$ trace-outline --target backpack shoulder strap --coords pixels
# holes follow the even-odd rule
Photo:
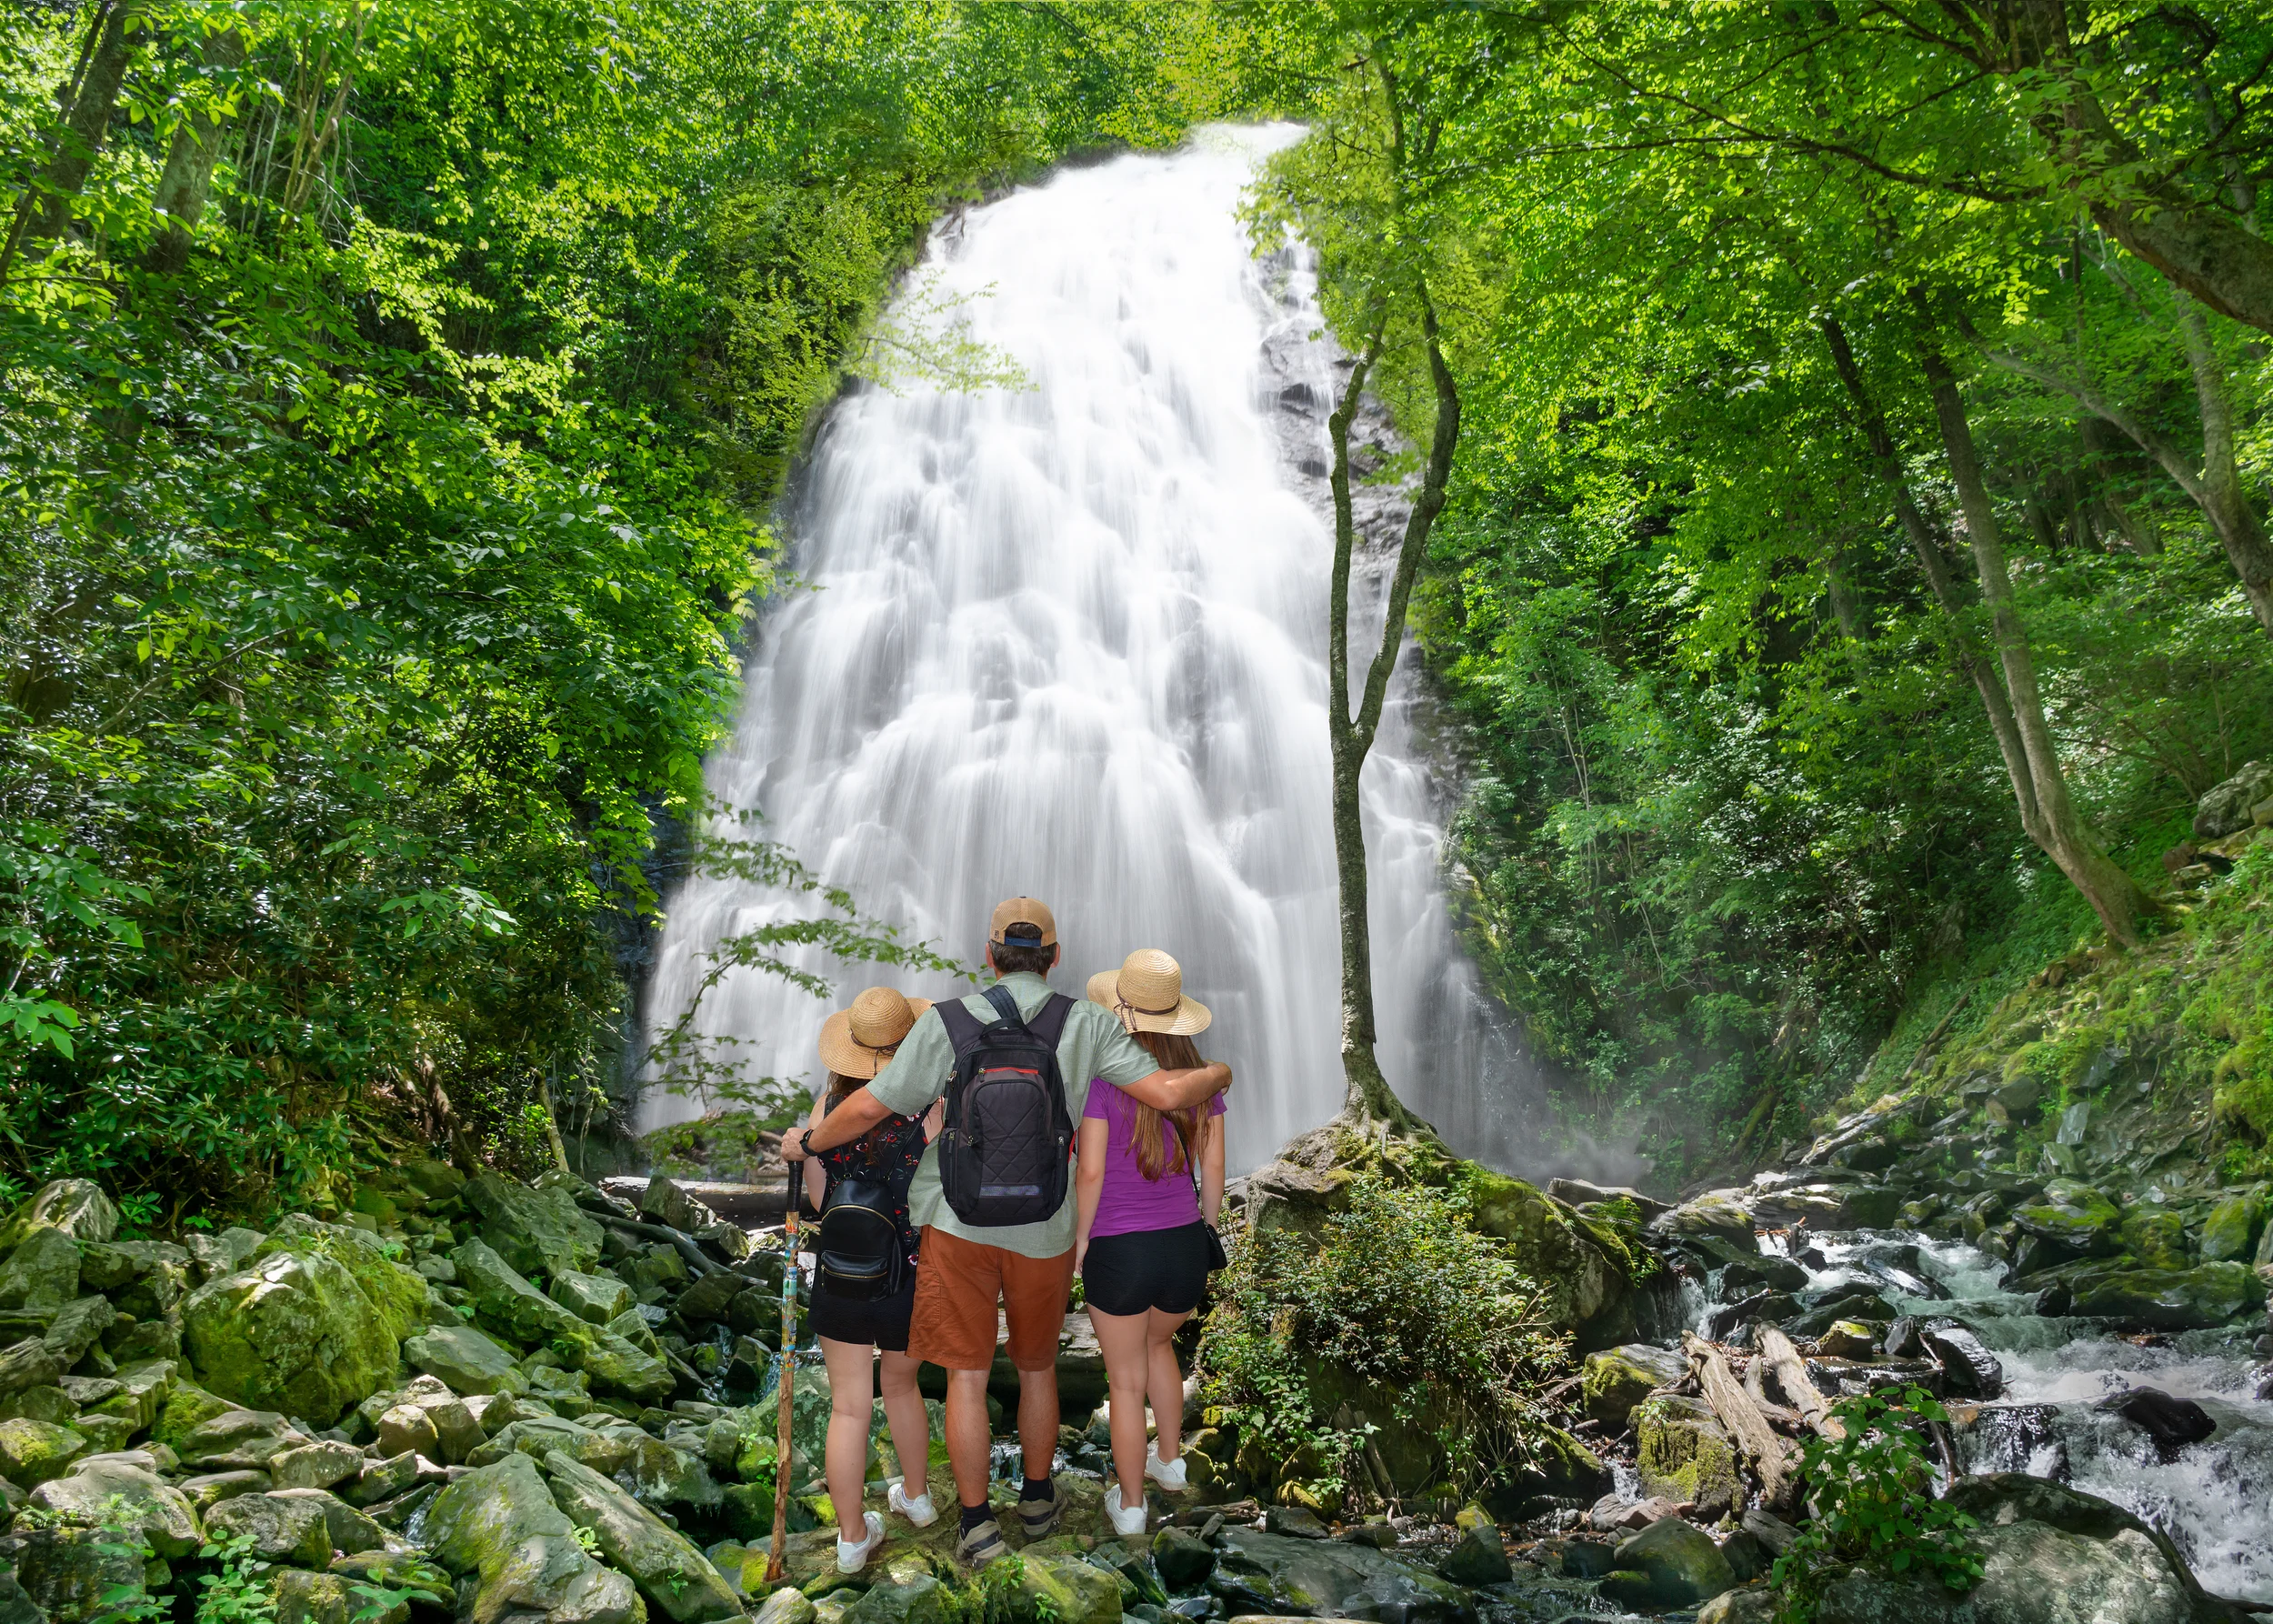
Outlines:
[[[998,1014],[1002,1021],[1023,1028],[1026,1024],[1010,992],[998,982],[986,988],[983,995]]]
[[[984,1028],[965,1006],[962,997],[939,1000],[934,1007],[940,1018],[956,1054],[959,1058],[976,1046]]]
[[[1076,1002],[1065,994],[1052,993],[1032,1021],[1026,1024],[1032,1033],[1054,1049],[1061,1040],[1065,1027]]]

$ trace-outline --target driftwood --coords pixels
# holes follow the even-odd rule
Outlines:
[[[1831,1413],[1828,1402],[1812,1382],[1805,1364],[1793,1343],[1778,1328],[1762,1323],[1755,1328],[1755,1344],[1759,1353],[1755,1368],[1764,1365],[1772,1371],[1786,1399],[1813,1430],[1828,1439],[1839,1439],[1846,1436],[1843,1424]]]
[[[1721,1348],[1692,1333],[1684,1333],[1681,1348],[1698,1380],[1707,1402],[1760,1479],[1764,1505],[1773,1508],[1787,1504],[1795,1485],[1791,1448],[1777,1433],[1731,1371]]]

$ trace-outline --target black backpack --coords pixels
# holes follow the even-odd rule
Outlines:
[[[1074,1000],[1053,993],[1030,1024],[1021,1018],[1010,992],[996,984],[984,993],[1000,1018],[982,1027],[958,998],[936,1005],[957,1059],[946,1089],[945,1122],[936,1145],[944,1196],[959,1220],[975,1227],[1006,1227],[1044,1221],[1054,1216],[1066,1199],[1074,1128],[1066,1106],[1056,1050]]]
[[[841,1179],[828,1193],[823,1208],[816,1245],[818,1272],[831,1295],[846,1299],[870,1300],[895,1297],[903,1289],[905,1264],[904,1243],[890,1212],[895,1192],[884,1179],[855,1176]]]

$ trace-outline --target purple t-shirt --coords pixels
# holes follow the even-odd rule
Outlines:
[[[1132,1142],[1138,1103],[1116,1086],[1099,1078],[1091,1080],[1083,1118],[1106,1122],[1108,1138],[1102,1189],[1090,1238],[1179,1228],[1200,1222],[1199,1206],[1190,1173],[1180,1168],[1155,1180],[1146,1178]],[[1220,1092],[1208,1101],[1207,1116],[1222,1116],[1227,1107]],[[1172,1145],[1176,1129],[1172,1122],[1164,1125]]]

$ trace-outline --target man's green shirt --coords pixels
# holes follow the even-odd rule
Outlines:
[[[1161,1069],[1156,1058],[1124,1030],[1117,1018],[1101,1006],[1076,997],[1056,1050],[1068,1119],[1079,1123],[1093,1078],[1125,1087]],[[1066,1200],[1049,1219],[1023,1226],[976,1227],[963,1225],[943,1197],[936,1143],[927,1148],[909,1188],[910,1219],[918,1226],[932,1226],[976,1244],[994,1246],[1033,1258],[1052,1258],[1070,1250],[1074,1243],[1075,1203],[1070,1178]],[[893,1112],[918,1116],[942,1095],[954,1069],[955,1051],[936,1007],[921,1015],[886,1067],[868,1086],[873,1096]],[[1023,1018],[1031,1021],[1051,992],[1043,977],[1021,972],[1002,977],[999,984],[1010,993]],[[971,995],[962,1003],[981,1024],[992,1023],[999,1015],[982,995]]]

